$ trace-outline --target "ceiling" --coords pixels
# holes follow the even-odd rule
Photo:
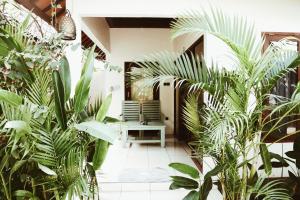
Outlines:
[[[64,15],[66,11],[66,0],[56,0],[55,4],[58,5],[60,5],[61,8],[57,8],[56,13],[56,19],[51,16],[52,15],[52,11],[51,0],[17,0],[15,1],[22,5],[29,10],[31,10],[37,15],[50,24],[51,24],[52,20],[54,21],[55,27],[56,28],[57,28],[57,24],[62,16],[64,16]]]
[[[87,49],[93,46],[94,44],[94,43],[82,30],[81,32],[81,44],[83,49]],[[106,54],[97,46],[96,45],[95,52],[96,53],[97,53],[96,59],[101,60],[105,60],[106,58]]]
[[[143,18],[135,17],[107,17],[105,18],[110,28],[170,28],[170,23],[175,19],[169,18],[159,18],[141,17]]]

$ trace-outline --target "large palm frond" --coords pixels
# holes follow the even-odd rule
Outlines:
[[[300,63],[300,57],[298,52],[291,50],[277,47],[271,44],[267,49],[262,56],[261,60],[257,64],[256,69],[252,77],[253,81],[253,85],[260,85],[259,82],[262,82],[263,86],[263,92],[266,93],[270,91],[278,81],[285,76],[290,72],[296,70]]]
[[[255,198],[262,198],[265,200],[290,200],[292,199],[288,193],[288,190],[282,187],[283,185],[284,184],[278,181],[271,181],[267,183],[265,183],[265,179],[264,177],[260,177],[252,188],[250,188],[250,194],[248,195],[255,194]]]
[[[202,125],[199,110],[199,100],[197,96],[193,95],[189,95],[186,100],[185,102],[185,106],[183,108],[183,119],[188,130],[192,132],[194,135],[194,136],[198,138],[202,128]]]
[[[51,88],[52,84],[51,79],[51,73],[48,71],[42,68],[39,68],[34,70],[33,74],[35,77],[35,81],[30,84],[28,84],[28,88],[26,90],[30,101],[37,105],[42,106],[48,106],[50,105],[52,100],[51,95]]]
[[[180,16],[179,16],[178,20],[173,23],[172,26],[173,38],[187,33],[197,33],[201,34],[206,33],[211,34],[222,40],[232,51],[237,58],[240,62],[241,66],[250,74],[252,70],[254,63],[260,58],[261,50],[263,46],[264,40],[256,30],[254,24],[249,22],[245,17],[237,16],[231,16],[223,12],[221,9],[217,8],[210,7],[198,11],[187,12]]]
[[[190,91],[196,91],[202,89],[209,92],[213,94],[217,91],[224,90],[224,88],[227,88],[230,83],[230,77],[232,74],[232,72],[228,72],[223,69],[219,69],[215,67],[208,68],[206,65],[204,60],[199,58],[199,56],[194,56],[193,54],[189,53],[180,54],[167,52],[161,52],[145,57],[143,62],[136,62],[142,68],[137,68],[130,73],[134,80],[139,80],[143,79],[145,86],[152,86],[158,83],[162,84],[167,81],[175,83],[175,81],[178,81],[177,86],[179,86],[185,83],[189,88]]]
[[[232,101],[229,101],[227,95],[223,100],[217,95],[208,95],[207,106],[203,111],[202,117],[205,124],[205,128],[204,133],[209,137],[213,144],[212,149],[217,152],[226,144],[226,142],[236,136],[244,137],[243,132],[248,126],[248,118],[246,114],[238,109],[231,109],[236,105],[232,105]]]
[[[87,177],[83,176],[82,173],[84,164],[84,157],[83,152],[81,148],[75,148],[68,152],[64,159],[61,160],[62,169],[60,172],[60,178],[64,186],[64,199],[72,199],[78,197],[86,197],[90,196],[89,186],[88,184]]]
[[[38,140],[36,146],[36,150],[34,153],[33,158],[39,163],[46,166],[54,169],[58,168],[59,163],[59,159],[67,155],[70,150],[75,147],[76,143],[75,141],[71,139],[72,137],[72,133],[69,129],[63,132],[61,132],[59,128],[55,129],[51,132],[50,133],[44,130],[38,130],[37,132],[38,136]]]

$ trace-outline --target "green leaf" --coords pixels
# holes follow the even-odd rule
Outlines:
[[[201,185],[200,190],[200,198],[198,199],[202,200],[206,200],[210,191],[211,191],[212,187],[212,181],[211,177],[209,177],[205,179],[203,184]]]
[[[10,172],[10,176],[17,171],[18,171],[18,169],[24,165],[27,161],[28,160],[20,160],[16,162],[13,166]]]
[[[175,190],[180,188],[182,188],[174,183],[171,183],[170,187],[169,185],[169,190]]]
[[[57,176],[56,172],[45,166],[39,163],[38,164],[39,169],[48,175],[55,176]]]
[[[9,159],[9,154],[8,153],[4,153],[6,154],[1,158],[0,167],[0,172],[2,172],[2,171],[6,165]]]
[[[103,122],[108,123],[113,123],[120,122],[120,120],[119,119],[107,116],[106,116],[104,120],[103,121]]]
[[[300,152],[294,151],[289,151],[285,153],[288,157],[296,160],[296,164],[297,168],[300,168]]]
[[[208,172],[206,174],[204,177],[204,179],[211,178],[209,177],[215,176],[219,173],[224,169],[224,165],[218,164],[218,165],[214,167],[216,168],[214,168]]]
[[[112,99],[112,94],[109,94],[105,99],[101,105],[101,106],[96,116],[96,120],[100,122],[101,122],[105,119],[106,115],[111,103]]]
[[[284,158],[280,155],[275,153],[270,152],[269,151],[271,160],[273,158],[281,162],[281,163],[288,164]]]
[[[109,143],[106,141],[99,139],[97,139],[95,145],[95,152],[93,156],[93,166],[94,170],[99,170],[102,165],[106,157],[109,147]]]
[[[178,186],[184,188],[188,188],[197,189],[199,185],[198,182],[192,179],[180,176],[171,176],[173,183],[174,183]]]
[[[199,174],[198,170],[191,166],[186,164],[180,163],[170,163],[169,166],[170,167],[184,174],[188,175],[193,178],[195,179],[199,178]]]
[[[169,186],[169,190],[174,190],[178,189],[183,188],[187,190],[193,190],[196,188],[194,186],[182,185],[174,182],[170,184],[172,185]]]
[[[191,191],[182,199],[185,200],[199,200],[199,192],[198,192],[194,190],[192,191]]]
[[[264,166],[266,174],[270,175],[272,171],[272,167],[271,162],[270,154],[265,143],[261,143],[263,144],[260,144],[260,153]]]
[[[71,90],[71,79],[69,63],[66,57],[63,57],[60,61],[59,71],[60,77],[61,77],[64,88],[64,98],[65,102],[70,98]]]
[[[90,83],[91,83],[94,65],[94,56],[95,44],[90,50],[87,56],[87,58],[83,67],[82,74],[81,72],[81,77],[77,85],[76,84],[75,95],[75,111],[76,113],[80,113],[84,109],[88,102],[88,98],[90,87]]]
[[[15,106],[16,107],[22,104],[23,100],[23,98],[15,93],[11,92],[6,90],[0,89],[0,101],[2,101],[12,106]]]
[[[298,183],[300,180],[298,179],[300,178],[295,175],[295,174],[288,170],[289,177],[295,182]]]
[[[62,81],[60,75],[58,71],[54,70],[52,73],[52,78],[54,86],[54,90],[55,106],[55,111],[58,123],[64,131],[67,127],[67,120],[65,108],[65,99],[63,82]]]
[[[118,133],[112,128],[109,125],[95,121],[87,121],[89,122],[85,122],[78,124],[75,125],[75,128],[80,131],[83,131],[90,134],[92,136],[96,138],[101,139],[110,143],[113,143],[118,136]]]
[[[295,140],[294,139],[293,149],[294,151],[299,152],[300,152],[300,136],[297,136]],[[298,158],[300,158],[299,156]]]
[[[27,198],[32,198],[33,196],[34,195],[30,192],[26,190],[18,190],[16,191],[12,194],[16,197],[23,197],[24,199]]]

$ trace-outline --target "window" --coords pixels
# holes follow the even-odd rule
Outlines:
[[[300,34],[296,33],[264,33],[265,39],[264,51],[269,47],[267,46],[272,45],[298,51],[300,50],[300,45],[299,41],[291,38],[293,37],[300,38]],[[300,68],[295,72],[291,72],[277,82],[277,85],[272,89],[271,94],[279,95],[285,97],[290,98],[295,89],[297,84],[300,79]],[[287,125],[284,125],[280,128],[268,136],[266,140],[268,142],[273,142],[281,138],[287,134],[287,129],[295,129],[300,130],[300,122],[290,122],[294,120],[299,116],[292,116],[288,117],[282,121],[282,124],[287,123]],[[266,103],[271,104],[277,103],[275,99],[270,97]],[[282,142],[289,142],[294,140],[293,136],[287,138]],[[291,39],[280,41],[283,39],[288,37]]]

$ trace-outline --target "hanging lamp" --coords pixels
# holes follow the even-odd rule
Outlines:
[[[66,10],[66,15],[60,20],[59,27],[59,33],[62,33],[62,39],[65,40],[75,40],[76,38],[76,28],[75,23],[69,11],[70,10]]]

